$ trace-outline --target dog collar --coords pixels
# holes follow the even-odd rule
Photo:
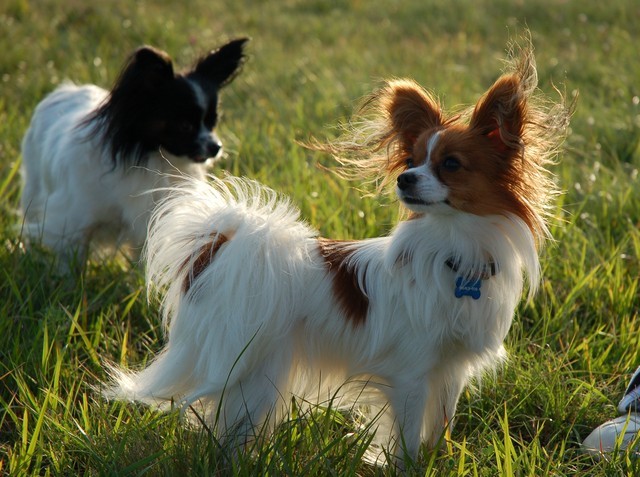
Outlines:
[[[481,290],[482,280],[486,280],[496,275],[499,271],[495,262],[492,260],[483,265],[481,269],[472,274],[462,274],[457,276],[455,283],[454,294],[456,298],[461,298],[465,296],[469,296],[475,300],[481,298]],[[460,271],[460,262],[452,258],[445,260],[445,265],[456,273]]]
[[[498,273],[498,268],[495,262],[491,259],[488,263],[484,264],[481,269],[473,274],[465,275],[471,278],[489,279],[494,276]],[[453,258],[450,258],[445,261],[445,264],[454,272],[458,272],[460,269],[460,262]]]

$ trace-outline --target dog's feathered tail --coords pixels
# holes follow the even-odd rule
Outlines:
[[[263,412],[258,401],[273,402],[274,398],[265,396],[286,383],[263,382],[261,378],[250,378],[256,373],[285,380],[282,370],[291,368],[293,351],[282,353],[282,347],[293,348],[288,337],[300,300],[303,280],[295,279],[310,262],[305,257],[316,233],[299,220],[299,211],[273,191],[252,181],[238,178],[219,179],[211,176],[209,183],[187,179],[179,186],[165,190],[167,196],[158,205],[151,219],[145,251],[147,281],[150,294],[157,292],[162,296],[163,323],[168,340],[164,349],[144,370],[133,372],[111,366],[109,371],[114,384],[103,393],[109,398],[139,401],[165,407],[172,402],[186,407],[200,400],[205,412],[214,411],[222,398],[220,390],[225,390],[230,406],[242,406],[242,410],[225,408],[225,417],[232,420],[248,408],[256,407],[255,416]],[[226,384],[243,382],[262,383],[263,389],[246,389],[229,389]],[[254,362],[259,357],[265,362]]]

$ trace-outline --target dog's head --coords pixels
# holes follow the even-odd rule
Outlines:
[[[479,215],[499,214],[508,211],[523,217],[527,215],[521,194],[521,167],[524,149],[523,131],[526,119],[526,99],[521,92],[521,80],[512,74],[500,78],[478,102],[468,124],[459,121],[459,117],[446,118],[436,101],[417,85],[408,81],[395,81],[388,84],[385,92],[389,118],[398,142],[398,149],[389,169],[401,171],[397,179],[397,195],[404,205],[414,213],[425,213],[434,210],[458,210]]]
[[[98,121],[95,126],[95,132],[101,135],[110,148],[116,165],[127,163],[142,164],[149,152],[159,152],[166,155],[186,158],[198,164],[220,155],[223,146],[214,131],[218,118],[218,92],[235,77],[244,59],[243,49],[247,39],[237,39],[226,44],[199,60],[193,69],[184,74],[175,74],[171,58],[164,52],[148,46],[141,47],[132,55],[107,99],[93,115]]]
[[[456,114],[447,114],[436,99],[414,81],[406,79],[390,80],[368,98],[360,112],[363,120],[353,121],[345,136],[327,145],[315,146],[319,149],[330,152],[344,165],[343,172],[349,178],[365,177],[383,185],[395,182],[397,196],[415,217],[429,213],[469,213],[482,216],[495,215],[515,215],[526,223],[536,238],[543,239],[546,234],[545,215],[548,204],[555,191],[554,182],[545,167],[554,157],[567,129],[571,111],[562,101],[558,105],[541,100],[536,96],[537,76],[532,48],[528,45],[512,58],[507,71],[482,95],[475,106]]]

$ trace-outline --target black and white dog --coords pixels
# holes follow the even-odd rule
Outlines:
[[[175,74],[171,59],[166,53],[145,45],[133,53],[112,90],[108,91],[94,85],[63,84],[38,104],[22,145],[24,191],[21,198],[25,235],[56,251],[64,264],[77,255],[78,263],[84,263],[91,240],[109,246],[129,245],[135,258],[144,243],[149,217],[158,193],[146,193],[159,187],[166,187],[180,175],[204,179],[208,163],[222,154],[222,144],[213,131],[218,121],[218,91],[233,79],[244,59],[243,49],[247,39],[236,39],[205,56],[186,74]]]

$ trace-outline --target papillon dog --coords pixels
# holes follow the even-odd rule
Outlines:
[[[531,297],[540,279],[538,251],[548,235],[548,206],[556,188],[547,166],[556,156],[570,116],[564,102],[540,102],[533,52],[529,45],[512,54],[509,68],[466,114],[446,115],[436,99],[412,80],[393,79],[371,95],[347,136],[320,147],[340,157],[346,167],[382,181],[395,181],[397,198],[410,214],[386,236],[362,240],[338,240],[321,237],[300,219],[298,210],[272,190],[250,180],[230,177],[172,188],[152,216],[146,251],[148,284],[161,291],[167,341],[159,355],[138,373],[112,366],[113,383],[105,395],[159,405],[174,403],[196,410],[221,435],[251,436],[256,427],[287,411],[292,394],[312,402],[354,407],[352,399],[362,399],[359,412],[388,422],[383,444],[401,459],[417,457],[422,442],[434,447],[454,417],[459,396],[471,378],[496,365],[506,356],[503,344],[526,283]]]
[[[105,245],[130,244],[134,255],[140,251],[145,240],[150,213],[158,194],[147,193],[169,183],[167,172],[205,180],[208,162],[220,156],[223,146],[213,130],[218,122],[218,96],[220,88],[232,80],[243,60],[243,49],[246,39],[236,39],[200,59],[192,70],[182,74],[175,74],[171,58],[164,52],[144,45],[134,52],[111,91],[92,85],[63,84],[45,98],[37,107],[22,144],[22,173],[24,185],[21,201],[26,236],[54,250],[67,262],[77,254],[78,261],[83,262],[93,238]]]

